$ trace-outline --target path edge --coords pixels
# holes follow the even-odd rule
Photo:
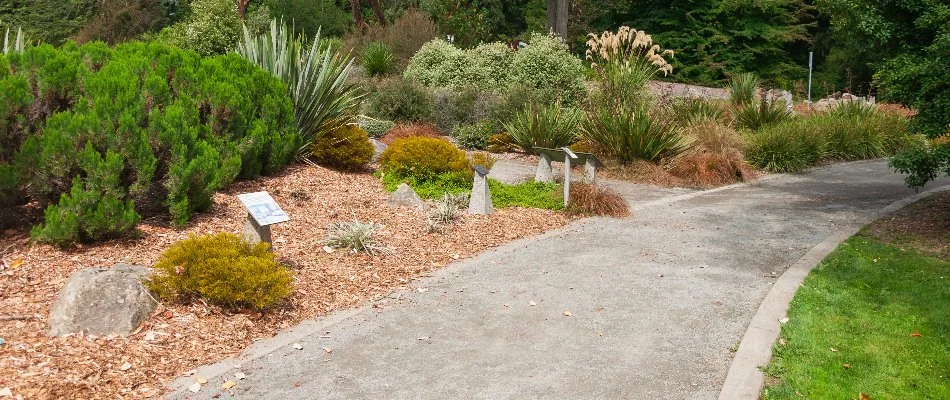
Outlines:
[[[943,185],[898,200],[849,226],[840,229],[812,248],[782,274],[769,291],[757,310],[744,334],[731,364],[719,396],[719,400],[758,400],[764,387],[765,375],[760,368],[768,365],[772,355],[772,347],[780,335],[781,319],[786,318],[788,309],[795,294],[807,275],[822,261],[843,242],[857,233],[865,226],[876,220],[932,195],[950,190],[950,185]]]

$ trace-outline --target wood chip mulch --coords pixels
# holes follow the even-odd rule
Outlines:
[[[427,233],[425,211],[386,206],[387,194],[378,179],[369,174],[343,173],[312,166],[297,166],[277,176],[237,183],[224,193],[216,194],[212,210],[196,216],[185,230],[175,230],[162,221],[144,221],[140,226],[141,236],[134,240],[120,240],[65,250],[29,242],[27,231],[0,231],[0,339],[0,392],[8,389],[14,398],[41,399],[157,398],[162,395],[167,384],[177,376],[202,365],[235,355],[255,340],[274,336],[277,332],[305,320],[355,306],[410,284],[414,278],[508,241],[530,236],[565,225],[569,217],[547,210],[513,208],[498,210],[493,216],[464,215],[443,233]],[[273,227],[274,251],[296,272],[295,292],[286,306],[265,313],[233,312],[202,304],[162,304],[134,335],[127,337],[96,337],[77,335],[58,338],[47,338],[49,310],[69,275],[80,268],[128,263],[151,266],[163,250],[192,233],[241,232],[246,215],[235,194],[262,190],[267,190],[293,219]],[[377,256],[323,250],[323,242],[329,223],[357,219],[385,224],[379,236],[390,252]]]

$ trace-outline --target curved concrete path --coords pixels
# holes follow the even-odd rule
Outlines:
[[[395,293],[375,304],[309,322],[269,340],[259,342],[238,358],[202,368],[199,373],[211,381],[196,395],[185,390],[194,378],[177,380],[172,398],[210,398],[219,392],[220,384],[239,371],[248,376],[222,397],[260,399],[451,398],[565,398],[716,399],[734,357],[732,352],[777,277],[810,249],[842,229],[852,229],[894,201],[914,194],[881,160],[833,165],[801,175],[781,175],[753,184],[701,192],[668,192],[665,197],[635,202],[637,211],[632,219],[589,218],[539,237],[515,242],[448,267],[413,284],[413,290]],[[304,350],[294,350],[294,342],[302,343]]]

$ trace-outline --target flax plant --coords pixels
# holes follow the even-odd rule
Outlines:
[[[298,157],[308,158],[311,145],[315,140],[343,125],[356,122],[359,106],[364,95],[355,84],[345,82],[354,62],[351,56],[338,54],[331,46],[321,45],[320,32],[309,42],[293,35],[293,30],[284,23],[273,20],[269,32],[254,37],[245,26],[243,42],[238,44],[237,53],[259,66],[284,82],[294,103],[297,129],[304,139],[302,146],[298,149]]]

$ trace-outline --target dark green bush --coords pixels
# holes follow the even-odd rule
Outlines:
[[[915,189],[920,189],[929,182],[943,176],[950,177],[950,135],[945,135],[930,142],[911,147],[893,157],[890,164],[898,173],[909,174],[904,180],[908,186]]]
[[[10,67],[0,69],[0,84],[20,89],[0,91],[0,141],[4,146],[0,153],[0,175],[16,174],[16,191],[21,199],[24,194],[50,206],[45,223],[35,229],[36,238],[61,243],[117,236],[133,228],[141,210],[155,210],[157,205],[167,207],[176,226],[186,224],[192,213],[209,208],[213,193],[238,178],[250,178],[279,170],[291,160],[301,141],[294,127],[293,106],[281,82],[234,54],[209,58],[158,43],[127,43],[111,49],[97,41],[80,47],[68,44],[58,49],[45,45],[30,48],[22,54],[6,56]],[[22,81],[35,82],[24,95]],[[0,193],[5,191],[7,178],[1,178]],[[30,112],[21,113],[26,98]]]
[[[348,124],[334,130],[329,133],[318,138],[311,146],[311,154],[314,160],[320,164],[342,169],[353,169],[364,165],[370,162],[375,151],[366,132],[357,125],[353,124]]]
[[[213,304],[229,307],[248,307],[260,310],[274,305],[291,294],[293,278],[290,271],[280,265],[266,243],[250,244],[234,234],[222,233],[216,235],[192,236],[175,244],[163,253],[154,267],[158,272],[146,284],[163,299],[177,301],[189,301],[195,299],[203,299]]]
[[[372,117],[399,122],[407,122],[424,121],[431,115],[433,106],[431,97],[428,90],[414,81],[403,78],[395,78],[393,79],[385,80],[375,87],[368,97],[366,113]]]

